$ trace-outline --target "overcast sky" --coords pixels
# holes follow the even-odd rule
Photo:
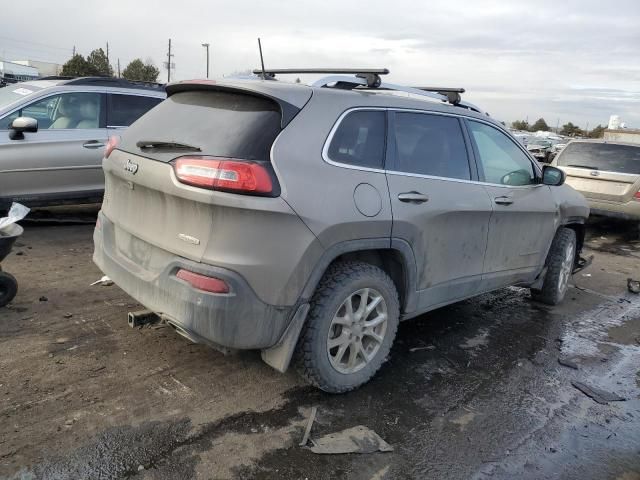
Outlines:
[[[223,1],[189,0],[112,0],[108,1],[32,0],[25,2],[3,2],[0,36],[0,58],[45,60],[63,63],[70,56],[74,45],[83,56],[109,42],[111,63],[120,58],[122,69],[133,57],[150,58],[158,67],[166,60],[167,40],[171,37],[176,68],[171,79],[201,78],[205,76],[205,51],[201,43],[210,43],[212,77],[259,66],[256,38],[262,37],[266,65],[275,68],[304,67],[389,67],[389,81],[416,85],[461,86],[468,90],[465,98],[484,108],[497,118],[508,121],[527,117],[531,123],[541,116],[552,126],[572,121],[583,127],[607,123],[610,114],[618,114],[630,126],[640,127],[640,0],[596,1],[592,0],[478,1],[408,0],[352,2],[341,0],[245,0]],[[166,70],[161,69],[161,79],[166,80]]]

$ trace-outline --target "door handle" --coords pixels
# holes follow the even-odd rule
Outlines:
[[[410,203],[424,203],[430,200],[428,196],[419,192],[411,191],[413,192],[408,192],[398,194],[398,199],[403,202]]]
[[[91,149],[95,149],[100,148],[105,146],[105,142],[104,144],[103,142],[96,140],[92,141],[89,141],[83,144],[83,147],[86,148]]]
[[[509,196],[499,196],[494,198],[494,202],[499,205],[509,205],[513,204],[513,198]]]

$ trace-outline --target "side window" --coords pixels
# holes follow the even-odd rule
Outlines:
[[[471,178],[468,156],[460,123],[457,118],[430,114],[397,112],[395,115],[396,169],[403,172],[467,180]]]
[[[125,127],[130,125],[152,108],[160,103],[163,100],[159,98],[140,96],[114,94],[110,94],[108,98],[108,106],[107,127]]]
[[[0,130],[8,130],[10,125],[13,121],[14,120],[20,116],[18,111],[8,115],[1,119],[0,120]]]
[[[88,129],[99,128],[101,109],[101,93],[77,93],[68,93],[52,96],[36,101],[20,110],[19,116],[30,117],[38,120],[38,126],[40,130],[47,129]]]
[[[472,121],[468,121],[470,132],[477,149],[481,166],[484,172],[485,181],[489,183],[518,186],[533,184],[537,182],[534,168],[530,160],[522,150],[506,135],[497,129],[483,123]]]
[[[328,153],[329,158],[333,161],[363,167],[383,169],[386,138],[386,113],[382,111],[363,110],[351,112],[343,119],[335,133],[329,146]]]

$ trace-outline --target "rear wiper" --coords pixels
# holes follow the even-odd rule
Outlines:
[[[194,146],[189,145],[175,142],[159,141],[153,140],[141,140],[136,143],[136,146],[141,149],[166,149],[177,150],[175,149],[184,150],[195,151],[200,152],[201,148]]]
[[[569,164],[565,166],[571,167],[582,168],[593,170],[598,170],[598,167],[589,166],[576,164]]]

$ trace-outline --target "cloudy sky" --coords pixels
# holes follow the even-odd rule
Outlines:
[[[351,2],[340,0],[238,0],[230,1],[182,0],[113,0],[108,1],[32,0],[25,2],[4,2],[0,35],[0,58],[45,60],[63,63],[71,54],[73,46],[84,55],[109,41],[111,63],[118,57],[123,66],[134,57],[149,58],[159,67],[166,60],[167,40],[172,38],[175,67],[172,80],[205,77],[205,51],[201,43],[210,43],[212,77],[259,66],[256,38],[262,37],[266,64],[272,68],[307,67],[388,67],[391,71],[388,81],[417,85],[463,86],[467,89],[466,97],[502,120],[545,118],[551,126],[571,121],[583,127],[607,123],[610,114],[618,114],[630,126],[640,127],[640,1],[549,0],[517,1],[410,0]],[[166,70],[162,70],[161,78],[166,80]]]

